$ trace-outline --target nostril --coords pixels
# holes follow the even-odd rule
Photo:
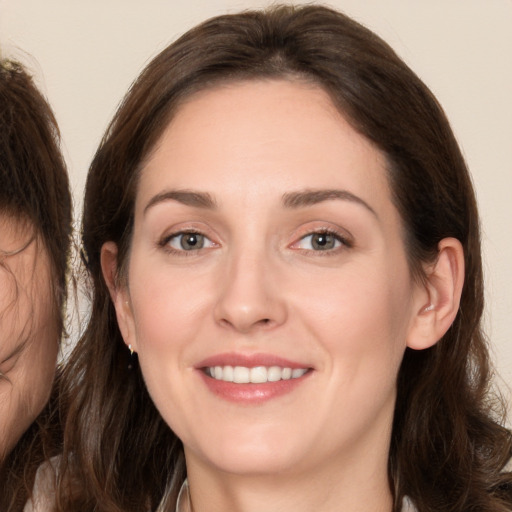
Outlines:
[[[273,322],[273,320],[269,318],[264,318],[251,322],[238,321],[231,319],[227,318],[223,318],[219,320],[220,324],[224,327],[231,327],[241,331],[242,332],[248,332],[255,328],[271,326]]]

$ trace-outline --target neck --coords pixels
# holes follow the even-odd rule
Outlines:
[[[218,463],[184,445],[190,495],[193,512],[259,512],[268,510],[274,512],[366,512],[391,512],[393,508],[393,498],[389,482],[388,467],[393,407],[384,407],[380,416],[366,429],[360,429],[350,437],[343,438],[342,442],[333,443],[331,439],[318,438],[315,443],[308,442],[306,447],[296,447],[293,451],[275,452],[272,458],[267,450],[261,455],[261,460],[255,457],[253,451],[248,451],[254,458],[243,459],[243,450],[231,453]],[[233,453],[238,453],[238,458],[233,457]]]
[[[382,465],[375,460],[372,467],[352,461],[343,468],[334,468],[324,462],[314,472],[271,475],[236,475],[216,472],[202,471],[200,466],[196,465],[189,469],[189,489],[193,512],[258,512],[265,510],[284,512],[309,512],[313,511],[330,512],[360,512],[370,510],[377,512],[391,512],[393,504],[387,473],[387,463]],[[185,506],[184,511],[189,511]]]

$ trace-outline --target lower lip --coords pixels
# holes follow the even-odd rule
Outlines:
[[[238,384],[215,379],[206,375],[202,370],[198,370],[203,381],[211,392],[223,399],[232,402],[240,404],[259,404],[290,393],[303,383],[310,375],[311,371],[306,372],[304,375],[298,378],[258,384],[246,383],[248,384]]]

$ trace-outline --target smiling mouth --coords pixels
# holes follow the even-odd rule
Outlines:
[[[206,375],[218,381],[231,382],[237,384],[258,384],[290,380],[300,378],[308,372],[308,368],[294,368],[275,366],[266,367],[266,366],[249,367],[241,366],[217,366],[205,367],[203,370]]]

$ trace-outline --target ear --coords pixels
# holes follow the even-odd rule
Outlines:
[[[126,345],[131,347],[132,351],[137,351],[135,332],[135,327],[128,287],[126,282],[121,282],[118,277],[118,263],[117,259],[118,253],[117,245],[113,242],[109,241],[102,246],[101,253],[101,264],[102,272],[110,294],[111,299],[115,307],[117,320],[120,331]]]
[[[425,268],[426,278],[416,306],[417,310],[407,337],[407,346],[416,350],[426,349],[437,343],[447,331],[453,322],[458,312],[464,280],[464,255],[461,243],[456,238],[445,238],[438,244],[438,255],[436,261]]]

